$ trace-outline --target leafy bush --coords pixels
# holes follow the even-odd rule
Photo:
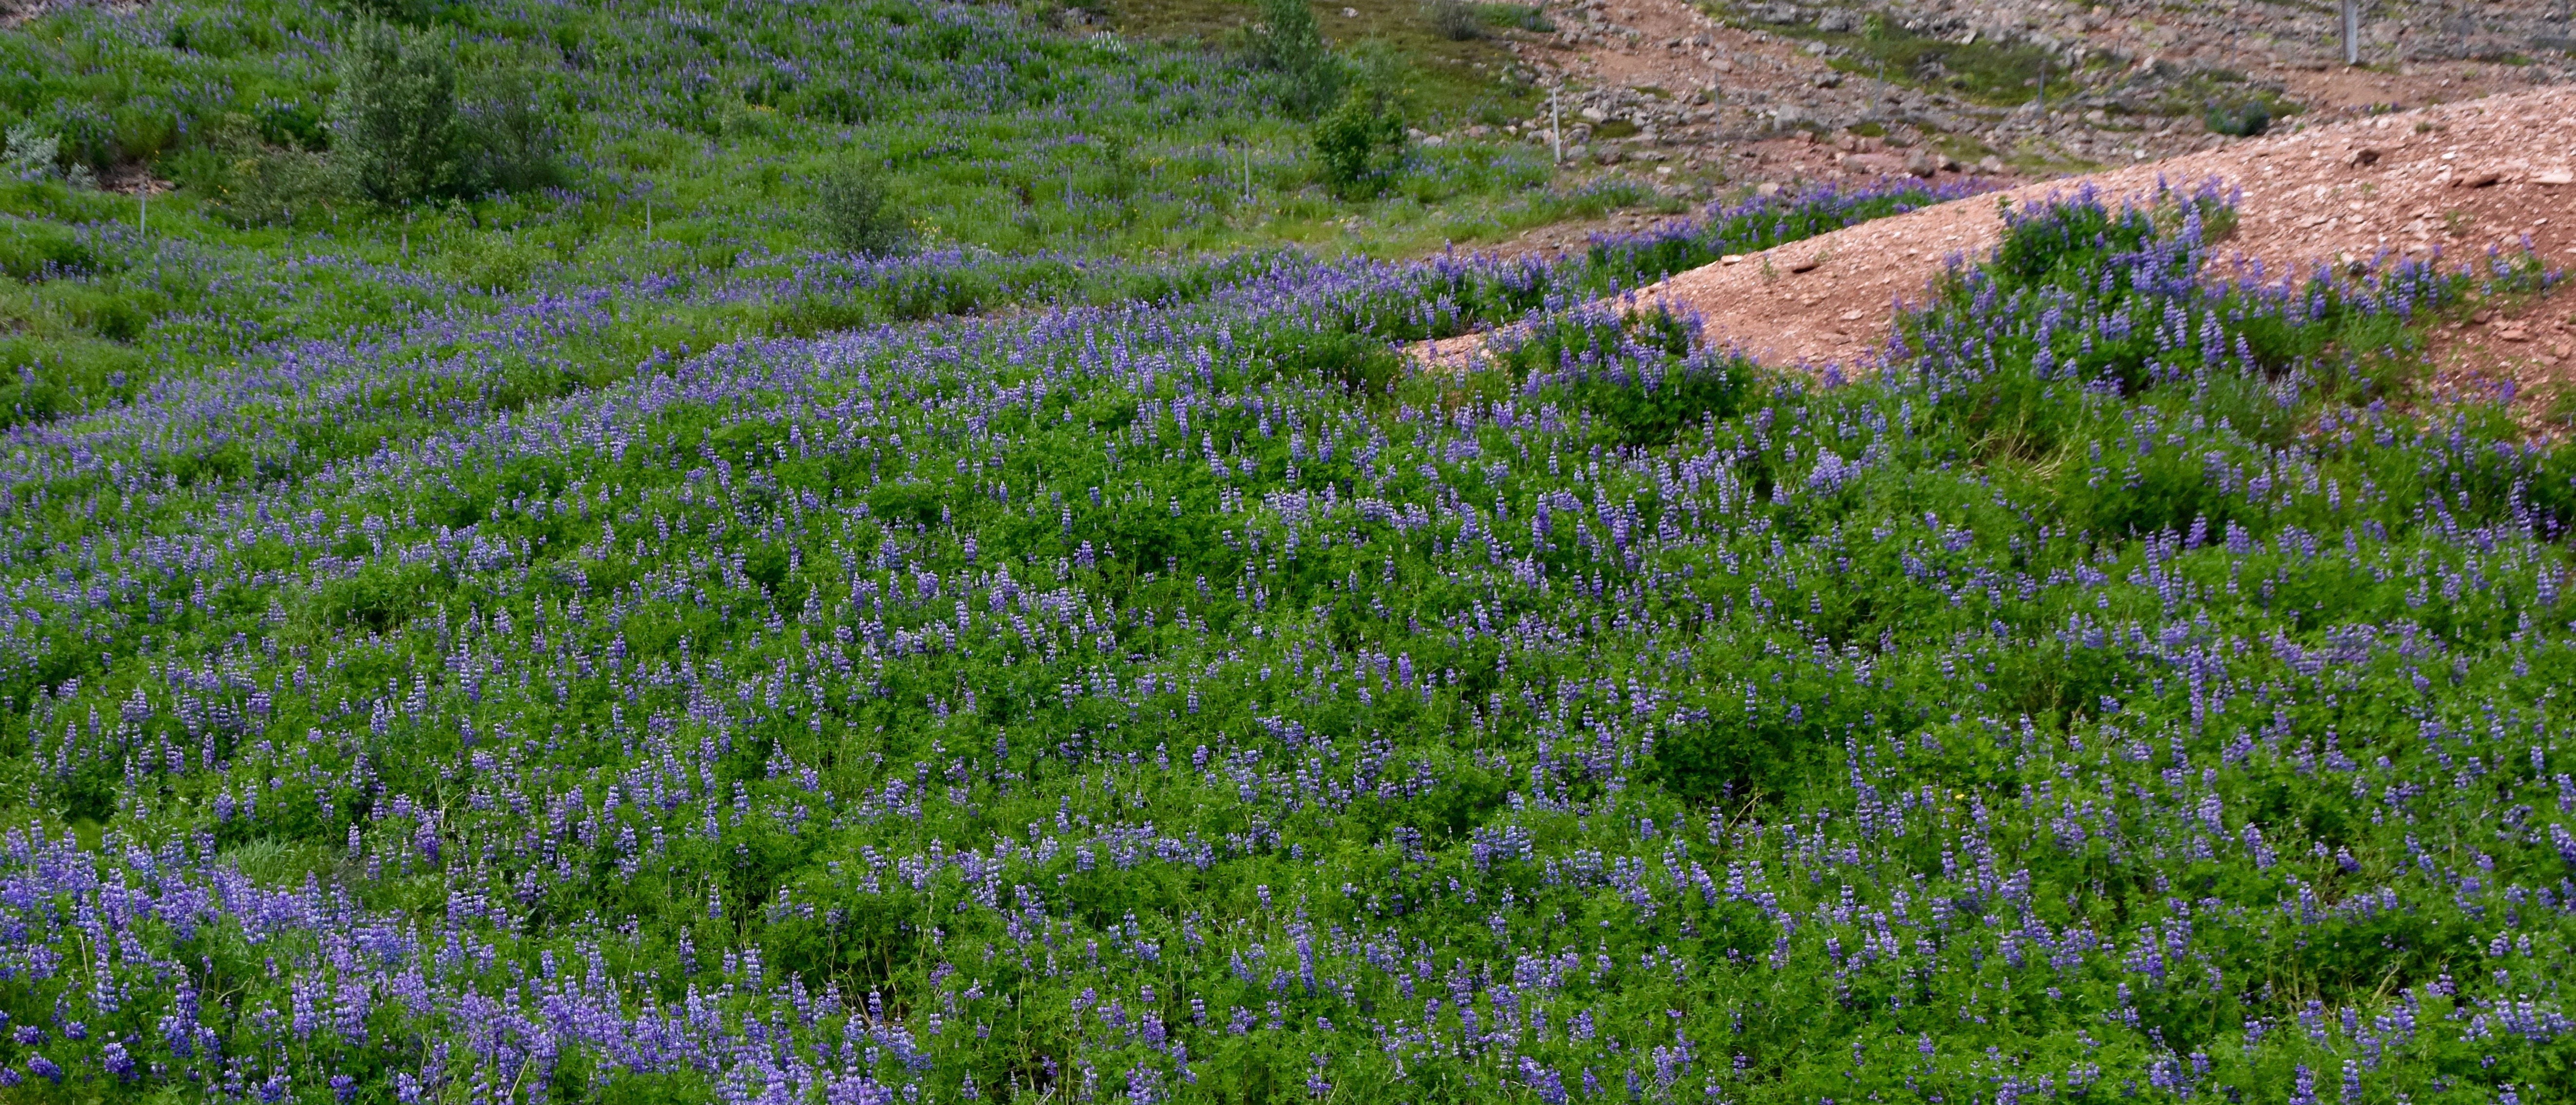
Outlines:
[[[1371,194],[1382,189],[1402,166],[1407,149],[1406,124],[1385,92],[1375,87],[1361,87],[1352,89],[1333,110],[1314,124],[1311,139],[1325,181],[1340,192]]]
[[[416,25],[434,19],[447,5],[447,0],[340,0],[348,10],[365,18]]]
[[[1281,101],[1293,113],[1306,114],[1334,102],[1345,80],[1342,63],[1323,39],[1307,0],[1261,0],[1262,20],[1252,44],[1256,62],[1280,75],[1283,82]]]
[[[21,121],[10,126],[5,134],[5,148],[0,148],[0,171],[20,180],[50,179],[59,169],[60,140],[33,119]]]
[[[228,143],[203,171],[189,174],[207,195],[207,212],[235,226],[291,226],[307,221],[353,195],[349,163],[321,153],[301,149],[272,147],[246,139]]]
[[[846,252],[874,255],[898,254],[911,248],[914,235],[907,215],[880,171],[854,158],[846,158],[829,167],[815,182],[816,209],[831,244]]]
[[[394,205],[464,193],[472,183],[473,157],[469,133],[457,109],[455,68],[449,48],[419,32],[371,19],[356,22],[340,49],[337,90],[328,113],[332,158],[361,196]]]
[[[1484,32],[1484,19],[1479,5],[1469,0],[1427,0],[1423,5],[1423,16],[1437,35],[1453,41],[1467,41],[1481,37]]]
[[[318,152],[328,149],[329,135],[325,118],[326,104],[316,104],[303,98],[283,99],[269,97],[259,102],[250,114],[261,140],[270,145]]]
[[[477,98],[465,115],[476,155],[470,180],[476,188],[515,192],[558,184],[565,180],[565,170],[558,153],[560,138],[556,124],[542,102],[538,89],[525,71],[511,67],[492,79],[490,94]]]
[[[2211,133],[2235,137],[2248,137],[2259,136],[2267,131],[2272,120],[2272,112],[2269,103],[2260,98],[2248,98],[2240,101],[2212,104],[2204,113],[2204,123]]]
[[[1508,340],[1499,359],[1523,379],[1521,390],[1530,399],[1592,413],[1615,441],[1628,445],[1663,446],[1694,425],[1739,413],[1758,375],[1754,364],[1703,342],[1696,323],[1660,308],[1628,317],[1596,307],[1552,317],[1526,335]]]
[[[1407,364],[1402,354],[1383,340],[1341,329],[1280,324],[1261,328],[1242,338],[1249,362],[1268,365],[1286,379],[1322,378],[1358,396],[1384,396],[1403,373]]]
[[[74,284],[56,289],[57,302],[75,325],[104,340],[129,344],[142,335],[167,305],[162,297],[150,291],[130,287],[119,289]]]
[[[58,224],[30,220],[10,219],[0,223],[0,272],[14,279],[31,282],[86,271],[96,264],[96,253],[74,231]]]

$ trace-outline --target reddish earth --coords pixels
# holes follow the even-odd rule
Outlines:
[[[2550,264],[2565,267],[2576,247],[2576,88],[2554,87],[2341,122],[2106,172],[2026,186],[1873,222],[1675,276],[1632,297],[1639,309],[1665,304],[1697,314],[1712,335],[1770,363],[1813,365],[1866,362],[1888,337],[1896,301],[1920,297],[1952,257],[1973,256],[1993,246],[2001,228],[1998,197],[2027,205],[2089,186],[2112,198],[2146,198],[2163,182],[2186,188],[2213,179],[2242,192],[2237,232],[2224,249],[2229,264],[2274,275],[2304,274],[2320,264],[2372,263],[2434,252],[2459,259],[2529,241]],[[2437,338],[2436,353],[2460,362],[2461,369],[2524,379],[2575,371],[2563,297],[2524,310],[2560,314],[2518,328],[2472,327]],[[1417,354],[1434,363],[1474,356],[1484,339],[1473,335],[1417,347]]]

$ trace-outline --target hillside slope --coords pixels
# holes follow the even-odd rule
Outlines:
[[[1932,282],[1957,260],[1984,255],[2002,234],[2004,203],[2026,208],[2087,190],[2113,200],[2150,201],[2160,187],[2192,188],[2211,181],[2238,195],[2233,232],[2220,255],[2225,272],[2257,279],[2301,278],[2319,265],[2357,261],[2372,265],[2531,247],[2555,265],[2576,257],[2576,90],[2549,88],[2338,123],[2100,173],[2050,180],[1870,222],[1683,273],[1624,295],[1621,303],[1645,310],[1665,306],[1697,316],[1715,339],[1776,363],[1865,365],[1881,354],[1901,301],[1919,302]],[[1450,362],[1479,348],[1480,338],[1463,337],[1425,345],[1419,355]]]

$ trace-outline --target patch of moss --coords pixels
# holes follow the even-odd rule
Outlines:
[[[1378,79],[1399,74],[1407,103],[1420,122],[1439,124],[1462,119],[1493,123],[1527,117],[1541,98],[1528,73],[1498,33],[1456,40],[1440,32],[1419,0],[1335,0],[1311,5],[1323,37],[1338,52]],[[1108,12],[1108,21],[1121,35],[1170,42],[1191,42],[1222,49],[1240,46],[1259,17],[1254,7],[1239,0],[1097,0]],[[1487,24],[1500,28],[1527,28],[1537,9],[1515,14],[1520,5],[1497,4],[1478,7]]]
[[[2180,77],[2146,104],[2148,113],[2169,116],[2204,115],[2215,111],[2241,116],[2253,113],[2257,108],[2266,119],[2275,120],[2300,113],[2303,109],[2278,91],[2249,81],[2243,74],[2228,70],[2198,70]]]
[[[2053,83],[2066,76],[2066,69],[2041,48],[2025,42],[1986,40],[1962,42],[1917,34],[1872,15],[1858,31],[1828,32],[1809,26],[1764,26],[1759,29],[1788,38],[1826,43],[1837,51],[1829,63],[1838,70],[1956,95],[1980,103],[2002,106],[2016,105],[2034,98],[2044,69]]]

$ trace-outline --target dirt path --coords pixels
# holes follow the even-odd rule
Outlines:
[[[2490,247],[2516,248],[2525,235],[2551,264],[2568,265],[2576,236],[2576,88],[2556,87],[2361,119],[2106,172],[2041,183],[1876,221],[1685,273],[1635,294],[1639,308],[1666,304],[1698,314],[1712,335],[1772,364],[1855,363],[1875,354],[1888,338],[1895,301],[1918,298],[1953,256],[1974,256],[1993,246],[1999,235],[1998,195],[2026,205],[2090,185],[2109,198],[2151,195],[2160,180],[2187,187],[2212,179],[2242,192],[2237,233],[2227,246],[2231,258],[2276,277],[2304,273],[2316,265],[2431,253],[2464,259]],[[1484,339],[1473,335],[1415,347],[1418,356],[1436,364],[1473,357]],[[2540,342],[2534,360],[2566,357]]]

